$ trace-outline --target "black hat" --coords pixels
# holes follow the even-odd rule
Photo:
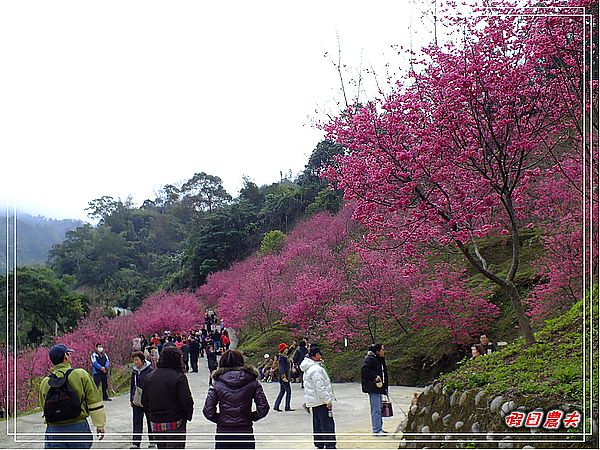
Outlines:
[[[319,347],[315,344],[311,344],[310,348],[308,352],[309,357],[312,357],[316,355],[317,354],[321,354],[322,356],[322,353]]]

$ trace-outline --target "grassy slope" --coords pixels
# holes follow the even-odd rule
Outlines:
[[[506,348],[491,355],[467,362],[458,370],[440,377],[452,389],[464,390],[472,388],[482,388],[490,395],[502,395],[520,400],[524,406],[551,408],[569,403],[581,406],[583,401],[583,300],[575,304],[568,312],[552,320],[547,321],[544,327],[536,333],[536,345],[524,347],[522,339],[517,340]],[[590,303],[589,296],[587,302],[587,331],[591,323],[596,324],[591,341],[598,342],[598,287],[595,286],[592,296],[592,313],[589,312]],[[594,379],[591,385],[598,386],[598,349],[594,347]],[[588,358],[591,349],[587,340]]]

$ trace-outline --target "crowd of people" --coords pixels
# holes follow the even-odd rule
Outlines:
[[[331,381],[323,362],[323,354],[318,344],[312,343],[307,347],[306,341],[279,344],[276,358],[266,354],[257,369],[250,365],[239,351],[231,349],[227,331],[216,323],[216,319],[207,313],[206,322],[202,329],[185,333],[164,332],[163,336],[154,335],[148,340],[139,335],[133,342],[130,400],[133,427],[132,448],[140,448],[145,422],[151,448],[185,448],[187,421],[193,420],[194,402],[186,374],[189,358],[193,372],[197,372],[197,360],[200,355],[206,356],[209,373],[209,388],[202,411],[207,420],[216,423],[215,448],[255,448],[253,423],[268,415],[270,406],[260,382],[279,382],[279,392],[272,408],[279,413],[293,411],[291,382],[300,382],[304,391],[303,407],[312,417],[315,448],[336,448],[335,422],[333,412],[335,397]],[[103,438],[106,419],[103,402],[111,399],[107,396],[110,361],[100,342],[91,356],[92,373],[71,366],[71,349],[61,344],[53,346],[48,355],[54,367],[51,375],[43,379],[40,386],[40,401],[47,425],[45,448],[89,448],[94,440],[86,417],[91,418],[99,439]],[[369,400],[373,436],[384,436],[388,433],[383,428],[384,402],[388,400],[389,381],[383,343],[370,345],[361,367],[361,385]],[[484,334],[474,347],[479,356],[491,353],[497,348]],[[71,437],[65,438],[63,433],[76,433]]]

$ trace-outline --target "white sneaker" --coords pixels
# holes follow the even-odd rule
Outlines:
[[[381,430],[381,431],[374,433],[373,432],[373,436],[380,437],[386,437],[388,434],[388,432],[384,430]]]

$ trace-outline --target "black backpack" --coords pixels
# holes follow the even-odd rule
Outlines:
[[[54,374],[50,374],[49,384],[50,388],[45,399],[44,410],[44,416],[47,422],[58,422],[77,418],[81,413],[81,401],[75,392],[73,391],[68,382],[68,376],[74,369],[69,369],[63,377],[59,378]]]

